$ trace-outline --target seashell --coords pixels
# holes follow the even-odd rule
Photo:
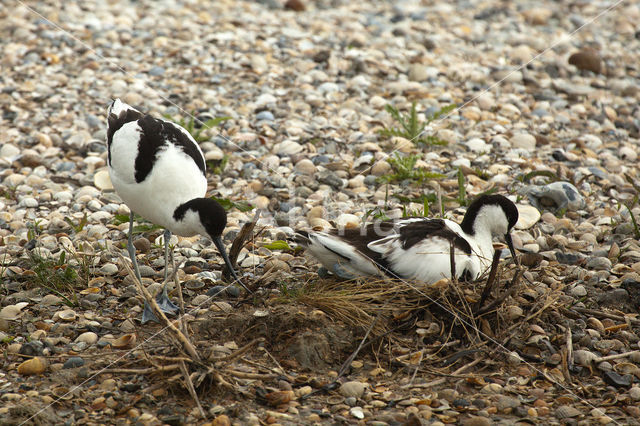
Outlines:
[[[112,190],[114,189],[112,184],[108,170],[103,169],[99,171],[94,174],[94,186],[99,189],[105,191]]]
[[[135,344],[137,339],[135,334],[126,334],[111,342],[111,346],[114,348],[121,349],[125,349],[133,347]]]
[[[616,372],[622,375],[631,374],[632,374],[637,377],[640,378],[640,367],[632,363],[627,362],[624,362],[617,364],[613,367]]]
[[[21,310],[25,307],[28,306],[28,302],[22,302],[12,305],[5,306],[0,312],[0,319],[11,320],[18,319],[21,314]]]
[[[540,211],[536,208],[530,205],[517,204],[518,214],[519,212],[519,217],[517,222],[514,228],[521,230],[527,229],[531,227],[540,220],[541,216]]]
[[[520,307],[515,305],[511,305],[507,307],[506,312],[506,316],[508,320],[513,321],[523,316],[524,310]]]
[[[18,373],[22,375],[34,375],[43,373],[47,367],[47,362],[44,358],[38,357],[33,358],[25,361],[20,364],[17,369]]]
[[[605,328],[602,322],[598,319],[594,317],[589,317],[586,322],[589,327],[599,332],[600,333],[604,333],[605,329]]]
[[[96,343],[98,339],[98,335],[96,333],[92,332],[89,332],[91,331],[80,334],[75,340],[76,343],[83,342],[89,345]]]
[[[546,210],[556,211],[565,209],[574,211],[584,208],[586,202],[575,186],[567,182],[558,181],[544,186],[531,186],[526,191],[531,204],[535,207],[541,210],[548,209]]]
[[[77,315],[75,311],[71,309],[68,309],[61,311],[55,313],[53,318],[54,320],[59,319],[63,321],[68,322],[74,321],[77,317]]]
[[[69,400],[73,398],[74,397],[73,393],[69,388],[62,386],[51,389],[51,393],[56,399],[63,400]]]

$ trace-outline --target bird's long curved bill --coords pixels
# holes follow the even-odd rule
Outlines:
[[[218,249],[222,257],[234,280],[237,282],[250,293],[251,292],[242,282],[237,275],[235,271],[227,254],[226,250],[222,241],[220,237],[211,238]]]
[[[505,234],[505,239],[510,251],[516,266],[519,266],[519,262],[516,253],[510,233]]]

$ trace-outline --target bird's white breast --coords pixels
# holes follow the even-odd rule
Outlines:
[[[178,225],[173,218],[173,213],[176,207],[194,198],[205,197],[207,188],[207,180],[192,158],[179,148],[169,142],[158,152],[155,162],[151,171],[142,182],[137,183],[135,179],[135,161],[138,154],[138,143],[140,135],[140,128],[135,121],[124,125],[114,134],[111,146],[111,163],[109,169],[112,182],[115,190],[129,208],[150,221],[166,228],[178,234],[186,236],[185,231],[179,232]]]

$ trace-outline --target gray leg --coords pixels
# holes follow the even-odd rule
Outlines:
[[[127,244],[127,248],[130,258],[132,262],[135,274],[141,284],[142,282],[141,276],[139,270],[136,258],[136,251],[135,247],[132,242],[133,230],[133,224],[134,214],[132,211],[130,214],[130,222],[128,240]]]
[[[168,246],[168,242],[171,237],[171,232],[168,230],[164,230],[164,246],[165,260],[164,279],[164,283],[162,292],[156,297],[156,301],[163,312],[171,314],[175,314],[179,309],[169,298],[167,293],[168,279],[168,259],[169,253]]]
[[[165,230],[164,236],[165,240],[165,281],[163,287],[163,291],[156,297],[156,301],[163,312],[167,314],[174,314],[178,311],[178,307],[169,300],[167,293],[167,264],[168,242],[171,235],[170,231]],[[150,321],[157,322],[158,324],[159,321],[148,303],[145,301],[141,323],[144,324]],[[131,232],[133,220],[133,214],[132,212],[129,241],[130,248],[133,248],[134,258],[135,260],[135,248],[131,241]],[[134,259],[134,265],[135,271],[139,279],[141,280],[137,264]]]

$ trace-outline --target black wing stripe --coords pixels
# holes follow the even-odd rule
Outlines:
[[[154,118],[149,115],[145,115],[137,121],[142,130],[138,146],[138,154],[135,161],[135,180],[139,183],[145,180],[153,168],[160,150],[169,143],[173,143],[175,145],[192,158],[200,170],[205,176],[205,162],[203,157],[197,146],[187,136],[183,131],[171,123]]]

